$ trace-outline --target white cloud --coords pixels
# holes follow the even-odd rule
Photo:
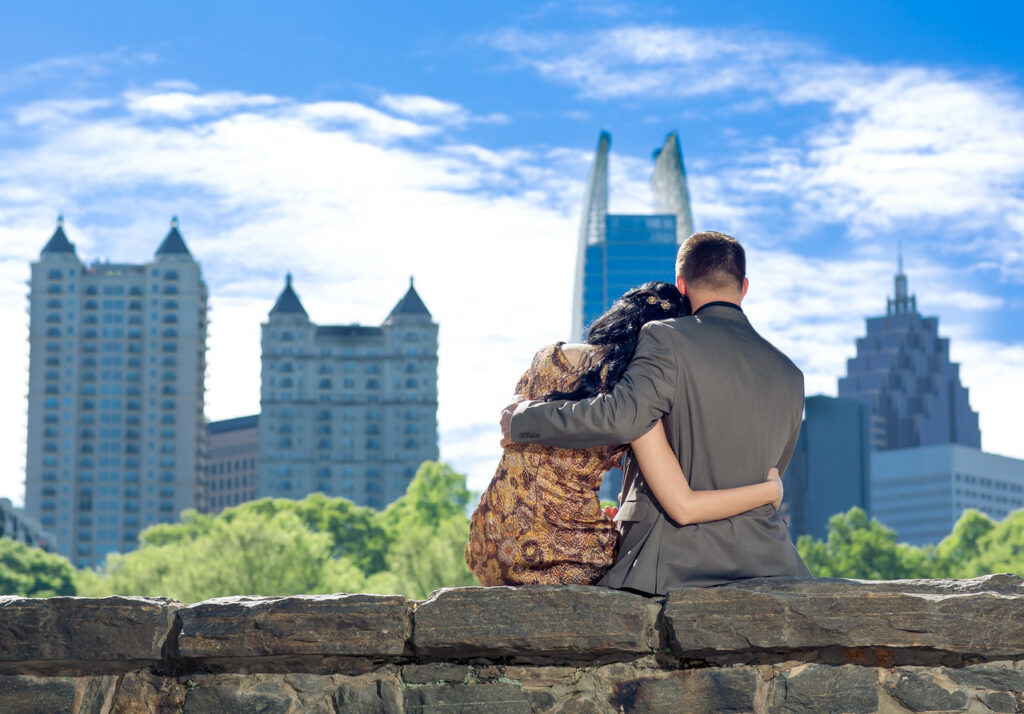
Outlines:
[[[408,138],[426,136],[438,133],[438,128],[399,118],[356,102],[324,101],[304,105],[297,108],[298,113],[302,118],[351,124],[360,127],[366,136],[373,138]]]
[[[782,61],[815,54],[809,46],[789,39],[762,33],[648,25],[622,27],[574,35],[566,33],[527,33],[513,29],[499,31],[488,39],[494,46],[506,51],[547,78],[576,86],[583,96],[600,99],[610,99],[637,96],[685,97],[716,93],[735,88],[769,90],[779,87],[778,66]]]
[[[18,109],[15,115],[15,120],[17,124],[22,126],[34,124],[51,124],[78,117],[96,110],[111,107],[111,101],[104,99],[59,99],[33,102]]]
[[[423,95],[391,94],[384,93],[378,101],[384,108],[403,116],[424,121],[433,121],[443,126],[461,127],[470,123],[505,124],[511,120],[505,113],[492,113],[484,115],[475,115],[457,103]]]
[[[463,121],[469,113],[460,104],[423,95],[407,95],[385,94],[380,97],[379,103],[385,108],[398,114],[416,119],[436,119],[449,120],[453,118]]]
[[[240,92],[221,92],[200,94],[185,90],[172,91],[165,86],[163,91],[151,92],[130,91],[125,93],[126,106],[132,113],[164,117],[179,120],[189,120],[201,116],[226,113],[246,108],[256,108],[272,106],[280,102],[278,98],[265,94],[251,95]]]

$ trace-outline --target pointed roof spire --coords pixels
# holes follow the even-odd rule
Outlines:
[[[182,254],[191,257],[191,254],[186,245],[178,229],[178,220],[177,216],[173,216],[171,222],[171,227],[169,232],[157,250],[155,255],[176,254]]]
[[[277,314],[286,314],[299,315],[308,318],[308,315],[292,286],[292,276],[290,272],[286,274],[286,285],[278,297],[274,305],[269,314],[273,316]]]
[[[42,250],[40,254],[57,253],[68,253],[75,254],[75,250],[73,245],[68,239],[63,229],[64,218],[62,214],[58,216],[56,229],[51,237]]]
[[[679,137],[677,131],[672,131],[667,136],[661,148],[655,152],[655,169],[652,175],[651,184],[654,196],[655,210],[660,213],[671,213],[676,215],[677,235],[677,243],[681,244],[695,231],[689,193]]]
[[[406,293],[399,301],[389,314],[387,320],[399,315],[406,316],[425,316],[430,319],[431,314],[425,305],[415,289],[413,276],[410,276],[410,280],[409,287]]]
[[[908,294],[908,284],[907,277],[903,272],[902,240],[898,241],[898,271],[894,278],[894,298],[887,301],[887,314],[911,312],[916,311],[916,296],[912,296]]]

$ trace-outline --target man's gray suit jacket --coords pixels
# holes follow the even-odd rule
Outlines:
[[[628,443],[651,429],[659,419],[664,421],[667,437],[693,490],[729,488],[761,482],[773,465],[783,474],[793,453],[801,424],[804,394],[802,373],[787,357],[756,333],[738,306],[719,302],[704,306],[696,315],[644,325],[635,355],[622,378],[608,394],[581,401],[520,404],[511,420],[510,434],[513,441],[571,448]],[[622,502],[619,517],[622,533],[617,561],[599,584],[660,595],[675,587],[716,585],[753,576],[811,575],[792,544],[788,526],[769,504],[736,516],[707,523],[679,526],[667,516],[647,486],[632,454],[626,460]]]

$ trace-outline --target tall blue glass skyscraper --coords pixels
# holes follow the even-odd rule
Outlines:
[[[616,299],[628,290],[650,280],[674,281],[674,267],[678,246],[676,242],[676,215],[606,215],[605,240],[586,246],[582,306],[582,326],[586,327],[611,306]]]
[[[608,160],[611,138],[607,132],[601,132],[585,198],[579,239],[572,326],[573,339],[582,339],[587,326],[627,290],[650,280],[673,281],[677,248],[693,231],[693,221],[678,135],[674,132],[668,135],[663,145],[655,154],[655,169],[651,180],[654,212],[650,214],[620,215],[608,214]]]
[[[693,221],[684,167],[677,132],[670,132],[661,148],[655,152],[655,168],[651,180],[654,213],[630,215],[608,214],[608,163],[611,138],[607,132],[601,132],[584,202],[579,239],[572,320],[572,339],[583,340],[588,326],[627,290],[652,280],[674,282],[676,253],[680,244],[693,233]],[[601,499],[615,500],[621,487],[622,471],[614,469],[606,474],[601,491]]]

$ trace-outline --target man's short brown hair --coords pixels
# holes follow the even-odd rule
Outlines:
[[[681,245],[677,255],[676,268],[676,275],[684,278],[687,283],[699,288],[722,290],[734,288],[742,289],[745,273],[745,253],[743,248],[735,238],[719,232],[707,231],[693,234]]]

